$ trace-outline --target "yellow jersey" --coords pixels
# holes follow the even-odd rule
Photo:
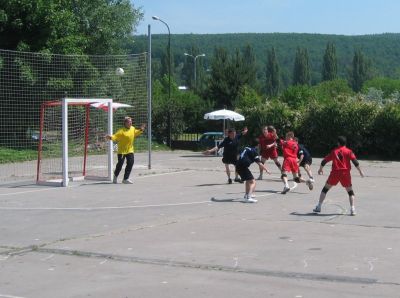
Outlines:
[[[119,129],[116,133],[111,136],[111,140],[118,143],[118,149],[117,153],[119,154],[123,154],[134,153],[134,142],[135,138],[143,133],[143,131],[132,126],[129,129],[125,127]]]

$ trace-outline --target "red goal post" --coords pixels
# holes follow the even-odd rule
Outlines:
[[[37,183],[41,184],[67,187],[70,181],[85,180],[104,180],[111,181],[113,164],[113,143],[104,139],[106,134],[112,134],[113,128],[113,111],[111,98],[64,98],[58,101],[50,101],[42,103],[40,111],[40,126],[38,148],[37,173]],[[93,103],[100,103],[108,109],[93,108]]]

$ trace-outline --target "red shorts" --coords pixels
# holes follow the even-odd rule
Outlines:
[[[348,187],[352,186],[351,176],[350,171],[346,170],[342,171],[332,171],[329,176],[327,182],[330,185],[334,186],[338,184],[339,181],[343,187]]]
[[[278,153],[276,147],[272,148],[274,149],[269,150],[265,150],[261,152],[261,157],[266,160],[270,159],[274,159],[278,157]]]
[[[285,158],[283,162],[282,169],[283,171],[288,172],[294,173],[298,173],[299,169],[298,163],[296,158]]]

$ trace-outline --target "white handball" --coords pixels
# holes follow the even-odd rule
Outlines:
[[[116,69],[116,75],[120,76],[124,75],[124,69],[119,67],[117,68]]]

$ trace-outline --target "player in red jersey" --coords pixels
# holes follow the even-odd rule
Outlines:
[[[276,129],[272,126],[266,126],[263,129],[263,133],[259,137],[259,146],[261,158],[261,163],[265,165],[265,161],[269,159],[273,160],[276,166],[278,167],[279,171],[282,171],[280,162],[278,160],[277,143],[278,137],[276,133]],[[259,165],[260,174],[257,180],[262,180],[263,176],[263,172],[264,168]]]
[[[322,161],[319,169],[318,174],[322,175],[324,165],[332,160],[332,167],[331,172],[328,178],[324,187],[321,192],[318,205],[312,210],[315,212],[321,212],[321,207],[327,193],[331,187],[337,185],[339,181],[346,190],[348,192],[350,205],[350,215],[356,215],[354,203],[355,196],[352,187],[351,175],[350,173],[351,169],[351,165],[350,161],[352,162],[359,172],[361,177],[365,177],[360,167],[355,155],[352,150],[346,147],[346,138],[343,136],[338,136],[338,146],[329,153]]]
[[[282,148],[283,154],[284,159],[282,167],[282,174],[281,178],[284,184],[284,188],[281,194],[285,194],[292,189],[289,187],[287,175],[290,171],[292,173],[295,183],[294,187],[296,187],[297,183],[306,182],[303,178],[299,177],[298,173],[299,171],[299,166],[297,162],[298,144],[294,139],[294,132],[290,131],[286,133],[286,140],[280,140],[280,144]]]

